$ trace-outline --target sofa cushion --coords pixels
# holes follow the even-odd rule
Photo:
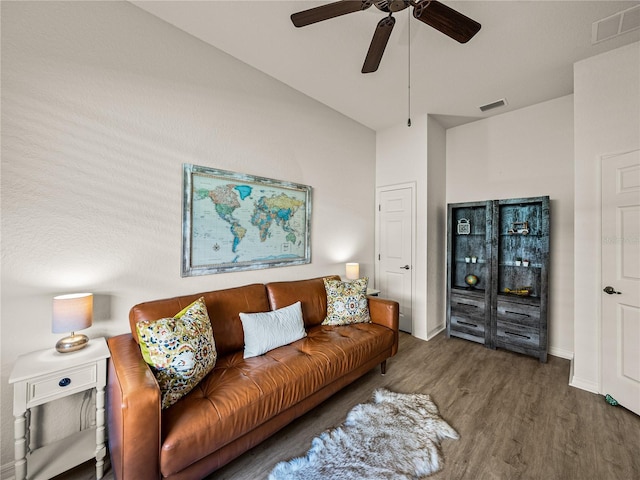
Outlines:
[[[347,325],[355,323],[366,323],[371,321],[366,294],[368,278],[364,277],[350,282],[346,282],[324,278],[324,283],[326,291],[327,301],[327,315],[322,325]]]
[[[142,356],[151,367],[160,385],[162,408],[167,408],[191,391],[200,380],[213,369],[217,356],[211,325],[203,298],[200,298],[172,317],[150,321],[146,320],[138,322],[137,329]]]
[[[292,305],[269,312],[255,313],[250,314],[244,313],[239,313],[243,326],[245,343],[244,354],[244,359],[261,355],[273,349],[300,339],[306,336],[302,314],[301,304],[299,301]]]
[[[269,283],[265,285],[267,294],[272,311],[273,310],[290,305],[297,301],[301,301],[304,321],[306,328],[321,324],[326,317],[327,307],[327,300],[326,293],[322,277],[312,279]],[[329,276],[330,279],[339,280],[340,276]]]
[[[264,284],[252,284],[244,286],[192,295],[188,295],[147,302],[136,305],[130,310],[129,321],[134,338],[137,342],[136,323],[142,320],[154,320],[159,318],[170,317],[199,298],[203,296],[209,313],[213,330],[215,334],[217,351],[220,356],[243,349],[244,343],[242,324],[239,317],[240,312],[250,313],[271,311]],[[295,300],[281,306],[291,305]]]
[[[317,326],[307,330],[307,337],[270,351],[261,356],[244,359],[241,351],[218,359],[215,369],[186,396],[171,407],[163,411],[162,425],[161,472],[165,477],[177,472],[261,425],[278,414],[294,406],[322,388],[369,362],[377,356],[390,351],[394,343],[394,331],[369,322],[345,327]]]

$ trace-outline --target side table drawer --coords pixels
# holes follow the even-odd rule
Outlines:
[[[78,391],[82,391],[96,386],[97,378],[97,365],[94,363],[70,369],[62,373],[46,376],[36,378],[28,382],[27,393],[27,405],[32,406],[47,402],[56,398],[65,396]]]

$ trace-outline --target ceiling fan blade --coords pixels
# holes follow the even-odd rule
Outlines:
[[[457,41],[461,43],[466,43],[480,30],[481,24],[445,5],[435,0],[423,0],[415,5],[413,13],[414,17]]]
[[[378,68],[382,57],[395,23],[395,18],[388,16],[380,21],[377,26],[362,68],[362,73],[368,73],[375,72]]]
[[[301,27],[347,14],[367,9],[372,5],[372,0],[343,0],[335,2],[299,12],[291,15],[291,20],[296,27]]]

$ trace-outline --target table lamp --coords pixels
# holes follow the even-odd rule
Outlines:
[[[346,263],[346,278],[349,280],[354,280],[359,278],[359,263]]]
[[[81,330],[92,326],[93,308],[93,295],[90,293],[79,293],[64,295],[54,297],[53,304],[52,333],[67,333],[71,332],[70,336],[65,337],[59,340],[56,345],[57,352],[66,353],[76,351],[85,347],[89,343],[89,339],[86,335],[74,333],[78,330]]]

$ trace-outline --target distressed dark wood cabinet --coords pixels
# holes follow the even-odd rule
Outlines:
[[[548,274],[549,264],[549,196],[448,204],[447,295],[447,335],[481,343],[490,348],[501,348],[537,357],[542,363],[547,361]]]

